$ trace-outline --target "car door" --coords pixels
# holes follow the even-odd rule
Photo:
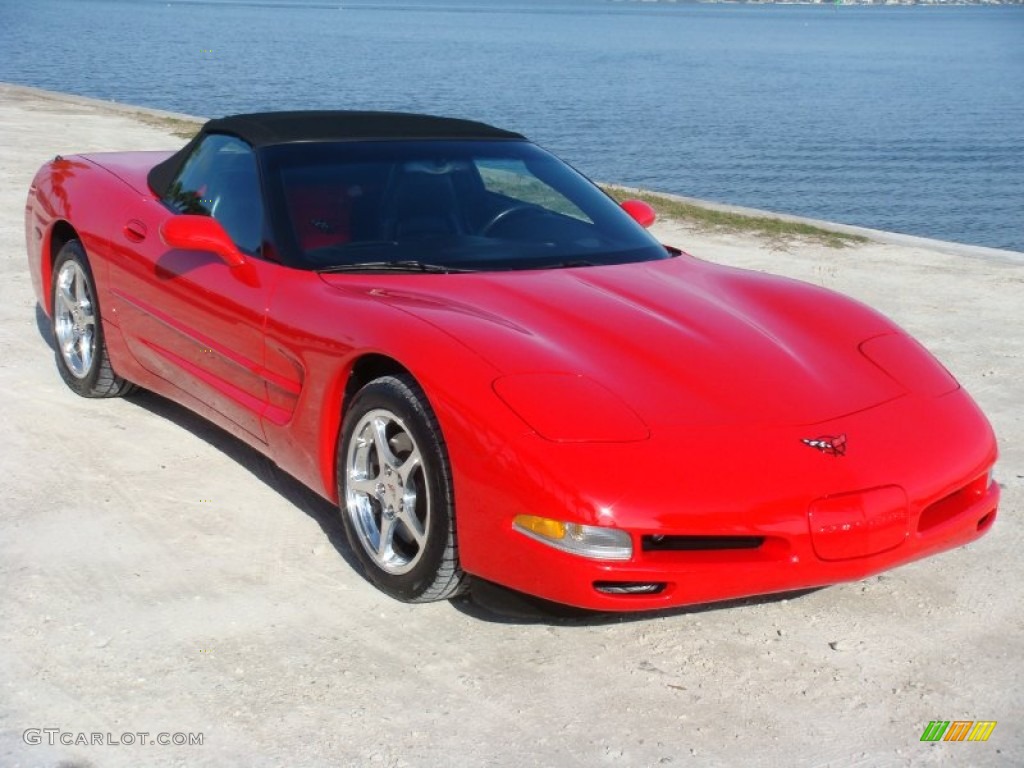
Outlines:
[[[263,245],[263,209],[257,164],[253,148],[236,137],[214,134],[204,139],[188,158],[162,201],[148,200],[127,212],[123,236],[131,242],[132,258],[118,259],[111,266],[111,283],[120,327],[129,349],[141,365],[214,411],[225,426],[237,426],[249,436],[265,442],[260,417],[268,398],[263,374],[265,321],[270,291],[282,267],[260,258]],[[239,249],[248,256],[244,265],[232,267],[212,252],[169,248],[161,239],[160,226],[177,213],[208,215],[218,219]]]

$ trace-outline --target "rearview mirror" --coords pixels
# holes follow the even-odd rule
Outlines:
[[[217,255],[230,267],[236,267],[245,264],[245,258],[230,238],[218,220],[208,216],[189,214],[180,214],[173,217],[164,222],[160,229],[161,238],[168,247],[211,252]]]
[[[620,204],[621,208],[627,212],[634,220],[644,228],[648,228],[653,225],[656,219],[656,213],[653,207],[647,203],[639,200],[632,199],[625,201]]]

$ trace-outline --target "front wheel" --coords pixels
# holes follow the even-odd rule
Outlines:
[[[341,511],[348,541],[370,581],[390,596],[406,602],[427,602],[452,598],[464,590],[465,576],[458,563],[451,471],[440,427],[421,389],[410,376],[384,376],[368,383],[355,395],[345,417],[337,453],[337,467]]]
[[[95,282],[83,247],[76,239],[63,245],[54,263],[51,291],[53,308],[52,331],[55,344],[55,357],[58,371],[68,387],[81,396],[93,398],[116,397],[130,393],[135,387],[115,373],[110,363],[105,344]]]

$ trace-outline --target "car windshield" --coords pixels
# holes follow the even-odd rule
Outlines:
[[[274,145],[261,149],[261,160],[276,243],[299,265],[310,269],[416,271],[430,272],[529,269],[623,263],[668,258],[666,250],[600,189],[549,153],[526,141],[428,141],[315,142]]]

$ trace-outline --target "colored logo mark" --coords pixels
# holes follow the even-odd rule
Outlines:
[[[828,455],[837,456],[845,456],[847,447],[847,437],[845,433],[837,436],[822,436],[813,439],[807,438],[800,440],[803,444],[816,449]]]
[[[988,741],[998,721],[930,721],[919,740],[928,742],[947,741]]]

